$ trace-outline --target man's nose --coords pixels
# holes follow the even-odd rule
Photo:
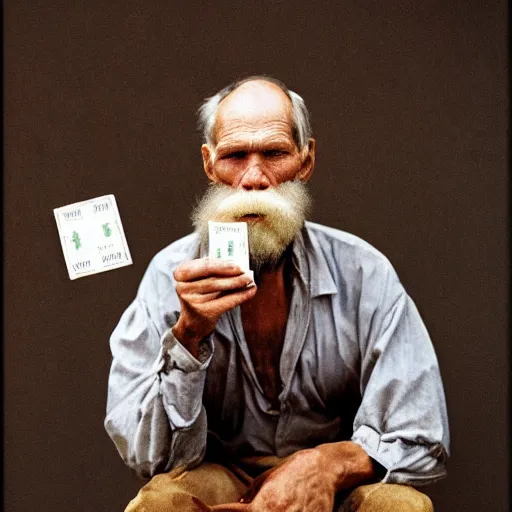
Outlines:
[[[257,155],[249,156],[248,165],[240,182],[240,186],[247,190],[264,190],[271,186],[268,178],[262,170],[261,165],[261,161]]]

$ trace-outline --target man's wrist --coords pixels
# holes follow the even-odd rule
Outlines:
[[[365,483],[371,483],[377,481],[377,470],[372,459],[368,455],[360,445],[350,441],[345,441],[341,442],[328,443],[317,446],[317,448],[323,455],[327,459],[329,466],[333,471],[335,475],[336,485],[336,491],[352,488]]]
[[[182,322],[178,318],[178,321],[172,329],[172,332],[174,336],[191,354],[193,356],[197,359],[199,358],[199,348],[201,343],[204,339],[204,336],[200,335],[193,329],[187,326]]]

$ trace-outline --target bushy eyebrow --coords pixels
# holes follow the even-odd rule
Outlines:
[[[246,141],[239,141],[219,143],[216,148],[216,153],[247,152],[256,149],[261,151],[276,150],[292,150],[295,146],[293,142],[282,137],[282,138],[264,141],[252,141],[249,143]]]

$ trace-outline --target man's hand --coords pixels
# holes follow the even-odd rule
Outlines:
[[[374,477],[372,461],[360,446],[351,442],[322,444],[314,449],[302,450],[291,456],[282,463],[259,476],[253,483],[242,499],[242,503],[235,503],[210,507],[211,511],[222,512],[242,511],[249,512],[291,512],[300,511],[332,512],[336,491],[351,488],[363,483],[369,483]]]
[[[224,313],[251,298],[256,294],[257,286],[246,288],[252,281],[237,265],[220,260],[213,260],[202,258],[183,263],[176,268],[174,275],[176,282],[176,289],[181,305],[180,317],[173,329],[173,335],[197,358],[200,341],[213,332],[218,318]]]

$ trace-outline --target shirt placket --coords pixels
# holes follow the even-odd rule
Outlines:
[[[283,388],[279,398],[281,405],[280,415],[275,434],[275,444],[278,457],[282,450],[286,449],[287,428],[290,418],[291,409],[289,403],[290,394],[292,389],[296,366],[306,340],[311,314],[311,301],[309,267],[308,261],[302,244],[296,244],[294,254],[294,265],[295,269],[293,283],[293,292],[283,348],[280,363],[280,372]]]

